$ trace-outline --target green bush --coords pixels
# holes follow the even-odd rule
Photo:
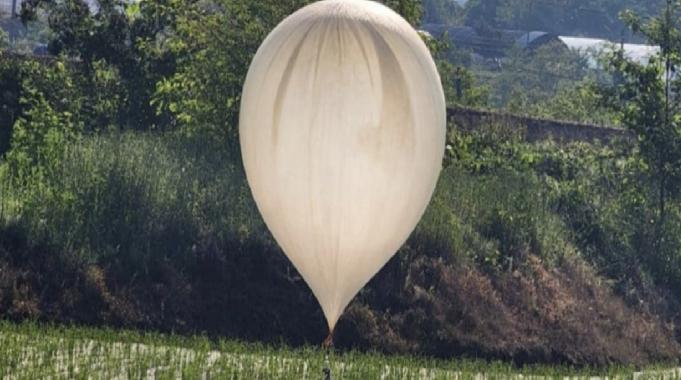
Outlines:
[[[561,145],[550,142],[535,144],[524,143],[516,136],[510,135],[500,126],[486,125],[471,133],[451,132],[449,138],[448,171],[458,170],[447,186],[454,192],[471,187],[469,194],[461,197],[462,203],[450,205],[459,218],[472,221],[473,230],[493,244],[497,253],[482,260],[502,266],[528,252],[546,258],[560,258],[563,252],[575,250],[613,281],[620,294],[638,303],[657,288],[681,295],[681,284],[676,270],[681,259],[679,204],[675,202],[668,205],[669,219],[662,225],[656,222],[656,191],[646,165],[633,143],[627,141],[613,142],[609,146],[581,143]],[[661,244],[655,244],[659,236],[663,236]],[[466,185],[472,176],[474,185]]]
[[[21,90],[21,71],[16,59],[12,59],[6,52],[0,50],[0,158],[9,150],[13,127],[15,120],[21,112],[19,99]]]
[[[64,147],[54,152],[54,161],[44,173],[13,189],[15,210],[34,238],[83,255],[92,262],[116,256],[132,268],[149,261],[148,257],[187,257],[194,246],[209,238],[221,247],[248,238],[271,240],[250,196],[237,153],[206,137],[189,138],[172,135],[115,133],[85,137],[56,145]],[[521,267],[529,254],[552,261],[560,258],[574,246],[613,278],[625,278],[634,269],[645,247],[639,241],[652,232],[646,223],[638,223],[646,209],[638,203],[645,199],[644,188],[626,188],[633,178],[619,177],[614,170],[630,171],[636,160],[611,164],[612,149],[583,146],[560,147],[552,144],[533,146],[516,142],[498,143],[488,137],[473,140],[469,159],[455,161],[444,171],[430,206],[408,244],[419,254],[473,262],[493,270]],[[662,270],[663,259],[651,254],[650,270]]]
[[[250,339],[314,342],[324,334],[323,320],[313,296],[269,235],[251,198],[237,153],[215,139],[174,134],[129,132],[88,134],[66,141],[43,172],[15,182],[8,161],[0,165],[0,220],[0,268],[8,261],[19,268],[6,271],[38,276],[24,293],[9,289],[11,301],[22,307],[7,307],[13,317],[44,315],[51,318],[189,331],[198,329]],[[636,160],[612,160],[619,154],[613,147],[534,145],[472,136],[468,141],[468,158],[454,158],[443,172],[431,204],[407,244],[354,302],[339,330],[343,346],[376,347],[402,352],[415,350],[441,356],[456,350],[471,352],[478,343],[485,346],[485,354],[545,360],[547,353],[525,354],[521,351],[489,352],[504,346],[487,327],[489,315],[499,312],[509,329],[537,314],[536,301],[523,298],[536,290],[524,288],[537,281],[570,297],[596,285],[580,283],[569,289],[552,288],[569,284],[545,276],[569,276],[580,254],[611,278],[633,303],[655,287],[678,289],[678,239],[671,239],[663,252],[649,250],[646,244],[654,232],[641,216],[647,213],[645,183],[638,175]],[[667,226],[670,236],[678,230],[679,222]],[[520,308],[525,314],[514,316],[508,307]],[[471,309],[461,308],[481,299],[485,301]],[[428,326],[414,336],[414,325]],[[605,309],[622,307],[608,300]],[[310,329],[299,329],[302,322]]]
[[[57,134],[74,137],[85,131],[104,131],[118,128],[120,109],[127,100],[121,85],[118,71],[104,61],[93,62],[90,69],[85,70],[80,63],[63,57],[55,58],[37,58],[0,52],[0,132],[0,156],[6,153],[11,146],[24,152],[22,160],[31,160],[33,164],[39,164],[42,159],[38,157],[39,146],[45,143],[45,137],[49,134],[53,137]]]
[[[208,141],[190,143],[180,142],[171,136],[162,137],[150,135],[125,133],[121,134],[89,136],[65,145],[56,164],[40,178],[33,178],[17,193],[21,204],[20,219],[26,223],[34,239],[56,245],[67,251],[81,252],[91,262],[113,257],[130,262],[131,267],[145,263],[150,256],[181,257],[191,253],[193,245],[207,237],[223,242],[236,238],[247,238],[252,234],[265,235],[262,224],[250,198],[242,171],[222,148]]]

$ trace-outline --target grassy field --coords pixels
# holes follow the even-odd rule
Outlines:
[[[315,348],[292,349],[284,347],[274,347],[224,340],[217,341],[202,337],[184,337],[113,330],[39,325],[30,323],[18,324],[0,321],[0,378],[5,379],[174,379],[178,378],[231,379],[321,379],[325,360],[323,352]],[[485,362],[473,360],[459,360],[445,361],[408,357],[395,357],[363,353],[332,353],[330,360],[334,378],[341,379],[564,379],[592,378],[635,379],[681,378],[681,372],[656,372],[655,368],[645,373],[623,368],[604,370],[575,369],[563,367],[532,367],[518,368],[499,362]]]

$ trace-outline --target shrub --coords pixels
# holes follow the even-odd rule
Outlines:
[[[10,280],[0,283],[0,308],[13,318],[33,317],[181,331],[203,331],[246,339],[316,344],[325,334],[324,320],[310,291],[269,235],[253,203],[236,152],[206,136],[189,139],[183,134],[126,133],[87,135],[66,142],[56,153],[55,165],[2,194],[3,221],[0,230],[0,264]],[[357,298],[339,326],[338,337],[342,347],[379,348],[389,352],[416,352],[442,356],[465,353],[529,362],[557,357],[573,363],[599,363],[669,357],[677,349],[659,324],[616,302],[594,273],[575,278],[569,271],[583,249],[587,258],[600,265],[598,250],[604,247],[613,250],[619,233],[628,233],[624,225],[615,224],[621,217],[592,215],[591,224],[602,235],[602,244],[586,239],[574,225],[580,210],[594,208],[595,179],[603,180],[598,170],[571,158],[580,148],[533,147],[517,145],[495,150],[504,166],[488,164],[480,171],[469,169],[468,163],[455,159],[443,173],[431,205],[405,246]],[[599,323],[582,335],[583,324],[610,310],[616,311],[615,321],[623,327],[642,323],[650,327],[640,333],[655,337],[654,343]],[[656,279],[674,280],[679,273],[661,269],[668,257],[654,254],[640,272]],[[614,351],[601,341],[585,344],[588,334],[598,334],[634,348]],[[0,166],[0,183],[7,184],[7,163]],[[549,158],[516,160],[516,155]],[[11,286],[18,280],[22,285],[16,293]],[[563,153],[541,155],[542,149]],[[550,348],[564,341],[557,353]],[[623,309],[634,316],[624,318]]]
[[[179,143],[170,136],[164,138],[141,134],[128,133],[85,137],[74,143],[66,144],[57,161],[43,177],[44,186],[37,186],[40,182],[28,183],[21,199],[22,207],[21,216],[34,236],[68,250],[73,249],[87,253],[88,259],[94,262],[107,257],[123,257],[134,266],[145,262],[147,257],[157,255],[168,257],[186,255],[192,251],[192,246],[207,236],[222,242],[235,238],[232,234],[241,234],[244,239],[254,233],[263,234],[263,226],[250,199],[241,169],[225,158],[227,154],[209,141],[202,141],[201,146]]]

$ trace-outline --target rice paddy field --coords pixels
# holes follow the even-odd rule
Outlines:
[[[214,340],[203,337],[187,337],[106,329],[82,328],[22,323],[0,322],[0,378],[4,380],[15,379],[322,379],[325,362],[325,353],[314,347],[291,349],[225,340]],[[596,370],[541,366],[520,368],[504,363],[462,359],[449,361],[409,357],[396,357],[367,353],[350,352],[346,353],[331,353],[328,359],[335,379],[681,379],[681,370],[655,369],[640,372],[626,368],[615,368]]]

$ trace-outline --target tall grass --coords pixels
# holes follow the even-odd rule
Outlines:
[[[5,184],[2,200],[4,219],[19,219],[30,234],[31,240],[44,241],[68,251],[72,251],[93,262],[115,256],[121,257],[133,263],[142,263],[151,256],[181,258],[192,252],[192,247],[208,237],[218,245],[230,240],[267,235],[251,199],[242,170],[232,154],[211,141],[180,141],[174,137],[135,133],[83,137],[78,143],[65,147],[60,165],[50,169],[41,181],[18,189],[11,189]]]
[[[326,332],[323,318],[309,289],[282,254],[261,220],[250,194],[237,152],[204,137],[190,139],[169,134],[115,133],[82,136],[62,147],[60,159],[48,164],[36,175],[18,184],[8,163],[0,163],[0,290],[6,296],[0,305],[11,319],[28,317],[187,332],[201,331],[255,341],[283,341],[297,346],[320,341]],[[610,316],[623,327],[646,321],[645,338],[624,334],[601,320],[597,328],[608,342],[629,342],[638,349],[622,350],[604,344],[565,337],[565,331],[592,331],[574,324],[600,317],[599,310],[624,310],[592,275],[581,276],[583,288],[561,280],[578,266],[561,259],[586,252],[596,262],[624,246],[628,257],[637,257],[631,241],[636,232],[625,217],[627,208],[616,208],[622,190],[614,186],[602,189],[600,181],[617,182],[617,171],[579,160],[595,156],[591,150],[564,157],[564,148],[503,144],[494,149],[484,146],[471,149],[470,158],[455,160],[444,170],[429,209],[406,245],[362,293],[339,326],[338,339],[345,348],[380,349],[398,353],[419,352],[447,358],[454,352],[469,352],[488,357],[519,358],[523,363],[558,359],[580,364],[669,360],[680,348],[658,321],[633,309]],[[540,310],[531,298],[548,290],[580,309],[566,309],[543,298]],[[503,323],[516,338],[499,339],[495,332]],[[552,320],[555,307],[561,310],[560,318]],[[542,324],[531,329],[523,328],[529,323]],[[629,273],[630,264],[616,274]],[[670,269],[667,276],[681,279]],[[619,235],[628,239],[613,244]],[[663,260],[651,261],[662,268]],[[583,299],[585,294],[600,295]]]
[[[7,165],[0,165],[0,188],[3,194],[0,204],[0,215],[5,221],[18,220],[29,232],[31,240],[45,242],[78,255],[91,262],[114,257],[130,262],[133,267],[143,264],[149,257],[167,257],[181,260],[202,244],[226,245],[231,242],[252,239],[272,242],[252,200],[238,156],[216,142],[203,139],[190,140],[143,133],[84,136],[77,143],[66,146],[60,164],[49,169],[41,180],[16,189],[8,185]],[[410,243],[431,254],[453,255],[497,266],[512,266],[512,261],[530,252],[548,257],[560,254],[565,238],[564,227],[549,203],[549,197],[542,183],[532,174],[503,171],[485,175],[472,174],[461,167],[453,166],[444,171],[432,202]]]
[[[429,246],[420,248],[425,251],[440,252],[445,256],[454,254],[457,259],[472,260],[486,267],[500,269],[509,269],[523,262],[528,254],[538,255],[548,260],[553,260],[565,254],[568,244],[568,231],[553,206],[551,195],[539,178],[532,174],[503,170],[488,174],[474,174],[458,166],[453,166],[444,170],[432,202],[410,243],[423,242]]]

